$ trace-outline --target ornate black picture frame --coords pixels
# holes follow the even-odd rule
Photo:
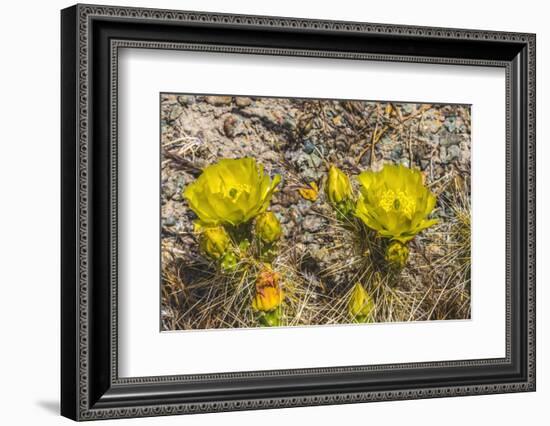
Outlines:
[[[76,5],[61,12],[62,86],[62,177],[62,268],[61,301],[62,339],[61,414],[75,420],[85,420],[377,401],[528,391],[535,391],[535,35],[530,34],[237,15],[84,5]],[[506,354],[504,358],[387,365],[338,367],[177,376],[118,378],[117,351],[117,57],[119,47],[190,50],[441,64],[490,66],[506,69],[506,203]]]

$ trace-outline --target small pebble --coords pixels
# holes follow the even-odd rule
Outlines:
[[[307,216],[303,219],[302,226],[305,231],[312,232],[317,232],[323,228],[324,224],[324,222],[322,218],[318,216],[308,215],[310,216]]]
[[[391,154],[391,158],[395,161],[399,161],[403,153],[403,149],[402,145],[398,145],[392,150]]]
[[[322,158],[321,158],[317,155],[316,154],[312,154],[311,157],[312,162],[314,166],[315,167],[317,168],[321,166],[323,162]]]
[[[232,100],[232,96],[206,96],[205,100],[208,104],[216,106],[220,106],[227,105],[231,104]]]
[[[238,121],[236,117],[233,115],[229,115],[224,121],[223,127],[225,135],[230,138],[234,137],[236,133],[236,128]]]
[[[410,114],[413,112],[414,104],[408,103],[404,104],[401,104],[401,109],[404,113],[409,114]]]
[[[447,117],[444,123],[444,125],[448,130],[450,132],[454,132],[456,129],[456,117],[452,116],[448,116],[450,117]]]
[[[446,162],[451,162],[456,160],[460,158],[460,154],[461,152],[460,148],[456,145],[453,145],[447,148],[447,155]]]
[[[172,216],[169,216],[163,220],[165,226],[172,226],[176,225],[176,219]]]
[[[293,130],[296,128],[296,124],[295,123],[292,119],[288,118],[284,119],[282,126],[288,130]]]
[[[252,101],[251,98],[247,97],[236,97],[235,100],[236,105],[239,107],[246,107],[250,105],[251,105]]]
[[[183,112],[183,108],[179,104],[175,104],[172,108],[170,112],[170,116],[169,117],[172,122],[181,116]]]
[[[461,139],[459,135],[452,134],[448,134],[440,138],[440,144],[443,146],[457,145],[459,144]]]
[[[315,145],[308,139],[307,139],[304,141],[303,150],[306,154],[310,154],[314,151],[315,147]]]

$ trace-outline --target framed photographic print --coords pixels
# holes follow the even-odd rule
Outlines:
[[[75,420],[84,420],[530,391],[535,391],[535,35],[529,34],[84,5],[76,5],[61,12],[62,40],[62,414]]]

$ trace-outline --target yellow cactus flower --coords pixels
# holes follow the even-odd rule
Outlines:
[[[329,170],[327,185],[327,194],[329,201],[335,205],[337,205],[344,202],[352,197],[352,189],[350,181],[348,176],[341,170],[335,166],[331,166]]]
[[[362,285],[358,282],[353,287],[348,306],[349,314],[355,321],[360,322],[366,322],[374,309],[374,301]]]
[[[273,311],[281,305],[284,298],[284,293],[280,285],[280,274],[271,270],[271,268],[266,266],[264,270],[260,272],[256,284],[256,293],[254,298],[252,301],[252,306],[254,310],[264,312]]]
[[[268,208],[271,198],[281,178],[276,174],[272,181],[264,172],[262,164],[257,164],[254,158],[242,158],[240,159],[223,159],[216,163],[206,167],[196,181],[186,187],[183,194],[187,200],[191,209],[196,213],[203,225],[217,225],[222,224],[237,225],[247,222]]]
[[[226,252],[231,242],[228,234],[224,228],[220,226],[215,227],[206,227],[201,231],[200,238],[200,247],[208,256],[214,259],[220,259]]]
[[[282,231],[281,225],[278,219],[274,213],[270,211],[268,211],[261,214],[257,217],[255,227],[256,233],[264,242],[268,243],[272,243],[276,241],[281,237]]]
[[[380,236],[404,243],[412,239],[421,231],[437,223],[437,219],[427,219],[436,204],[436,198],[423,183],[423,178],[420,171],[410,169],[402,165],[386,165],[380,172],[362,172],[358,177],[361,193],[356,206],[355,215],[359,218],[369,227],[377,232]]]
[[[392,241],[386,248],[385,256],[385,260],[391,265],[397,268],[403,268],[406,264],[409,254],[409,250],[407,246],[402,243],[398,241]]]

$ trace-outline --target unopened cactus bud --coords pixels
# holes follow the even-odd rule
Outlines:
[[[344,205],[344,203],[352,198],[352,188],[349,177],[341,170],[335,166],[331,166],[329,171],[326,190],[329,201],[336,206]]]
[[[265,312],[260,316],[259,320],[262,326],[273,327],[280,326],[281,324],[281,313],[280,309],[276,309],[271,311]]]
[[[259,274],[256,283],[256,293],[254,298],[252,301],[252,306],[254,310],[264,312],[273,311],[281,305],[284,298],[284,293],[280,284],[280,274],[274,272],[271,268],[266,266]]]
[[[221,225],[217,227],[207,227],[202,230],[200,236],[200,245],[203,252],[213,259],[218,260],[224,256],[230,244],[230,238],[227,232]]]
[[[281,225],[278,219],[274,213],[270,211],[261,214],[257,217],[256,222],[255,230],[257,235],[261,238],[261,240],[267,243],[272,243],[276,241],[281,237],[282,231]]]
[[[386,249],[385,258],[389,265],[395,268],[399,269],[403,268],[406,264],[408,259],[409,253],[408,247],[404,244],[398,241],[393,241],[389,243]]]
[[[368,293],[360,283],[356,283],[353,287],[348,306],[349,313],[352,319],[357,322],[362,323],[370,321],[371,314],[374,309],[374,301]]]
[[[221,266],[223,270],[228,271],[234,271],[238,263],[238,261],[237,257],[233,252],[230,251],[226,252],[221,260],[220,266]]]

